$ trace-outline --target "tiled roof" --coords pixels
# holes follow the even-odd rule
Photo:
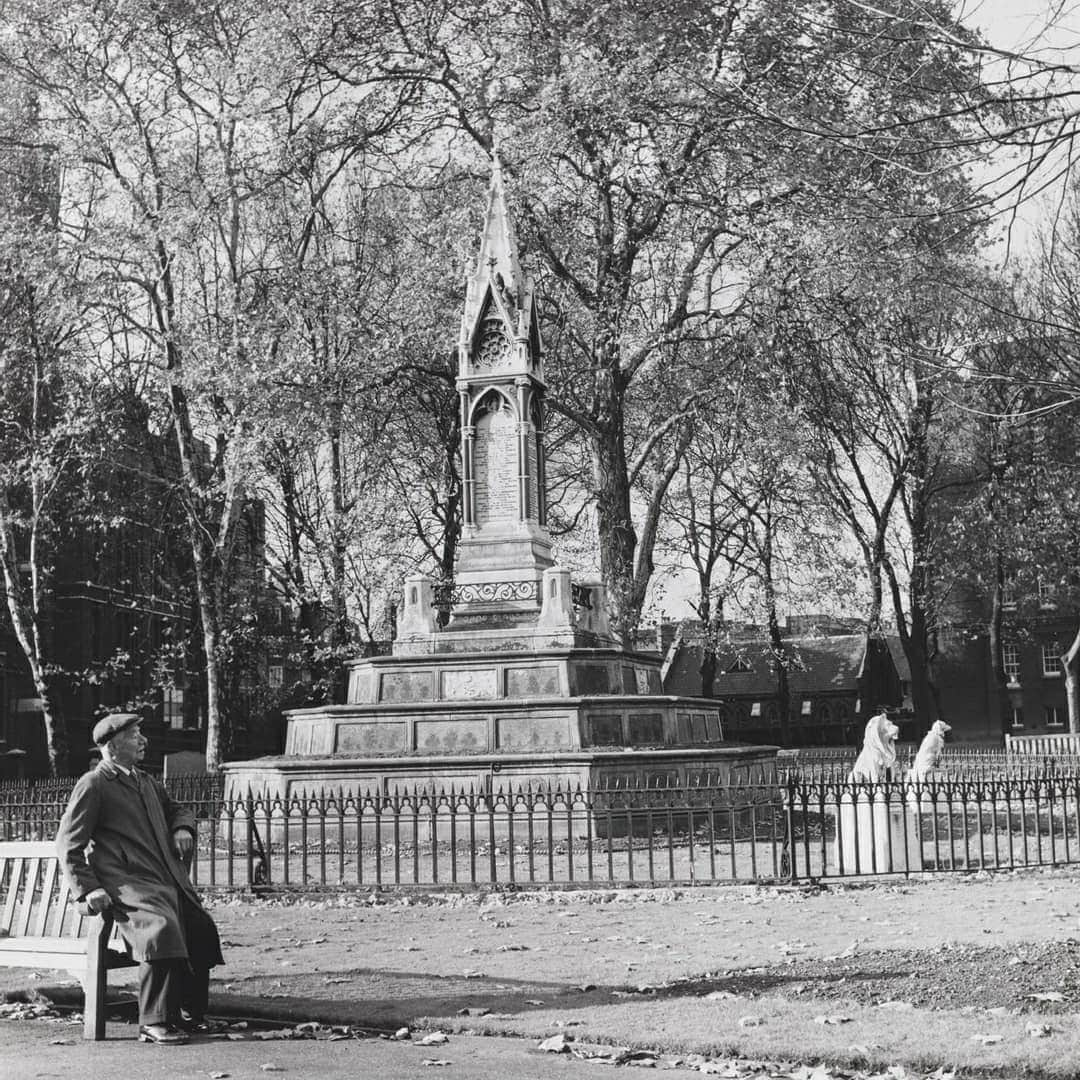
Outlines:
[[[888,648],[899,677],[904,682],[911,682],[910,666],[899,636],[894,634],[884,635]]]
[[[785,639],[785,644],[797,657],[796,668],[790,671],[789,682],[792,693],[855,691],[865,651],[866,637],[862,634]],[[776,680],[771,665],[769,644],[764,639],[739,643],[737,650],[727,646],[720,650],[714,688],[715,696],[760,694],[765,697],[776,694]],[[664,684],[665,693],[698,696],[701,692],[699,671],[702,659],[702,646],[683,644],[674,659]],[[731,670],[736,666],[750,666],[750,671]]]

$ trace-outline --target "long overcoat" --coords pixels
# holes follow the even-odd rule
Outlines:
[[[180,894],[201,910],[201,903],[184,866],[174,850],[172,834],[175,829],[188,829],[195,836],[195,822],[192,813],[175,803],[158,780],[141,772],[136,780],[106,760],[77,781],[57,832],[56,846],[70,889],[78,899],[100,886],[112,897],[118,929],[136,961],[188,958]],[[219,949],[214,956],[205,957],[208,967],[221,962]]]

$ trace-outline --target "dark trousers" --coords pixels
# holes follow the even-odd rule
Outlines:
[[[180,1019],[181,1009],[197,1022],[203,1019],[207,1008],[210,967],[221,961],[219,938],[215,924],[206,912],[192,904],[186,897],[180,896],[180,902],[189,957],[142,961],[139,970],[139,1025],[175,1025]]]
[[[204,1019],[207,1006],[209,979],[209,968],[195,968],[187,959],[168,959],[142,962],[140,966],[139,1005],[139,1021],[141,1026],[154,1025],[176,1025],[180,1019],[182,1010],[196,1021]]]

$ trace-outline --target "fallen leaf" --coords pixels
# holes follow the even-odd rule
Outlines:
[[[551,1053],[569,1053],[570,1047],[570,1040],[565,1034],[558,1034],[542,1041],[537,1045],[540,1051]]]

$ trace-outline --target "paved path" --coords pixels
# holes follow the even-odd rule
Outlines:
[[[507,1038],[451,1036],[447,1043],[433,1047],[378,1039],[280,1042],[204,1040],[173,1048],[136,1043],[132,1025],[110,1025],[106,1042],[84,1043],[76,1026],[42,1021],[11,1021],[0,1024],[0,1075],[6,1080],[135,1080],[203,1080],[224,1073],[232,1080],[270,1080],[274,1077],[328,1080],[355,1080],[359,1077],[373,1077],[379,1080],[415,1080],[430,1073],[432,1080],[508,1080],[612,1080],[612,1067],[538,1051],[533,1041]],[[447,1064],[424,1066],[425,1060]],[[267,1072],[265,1065],[277,1066],[277,1070]]]

